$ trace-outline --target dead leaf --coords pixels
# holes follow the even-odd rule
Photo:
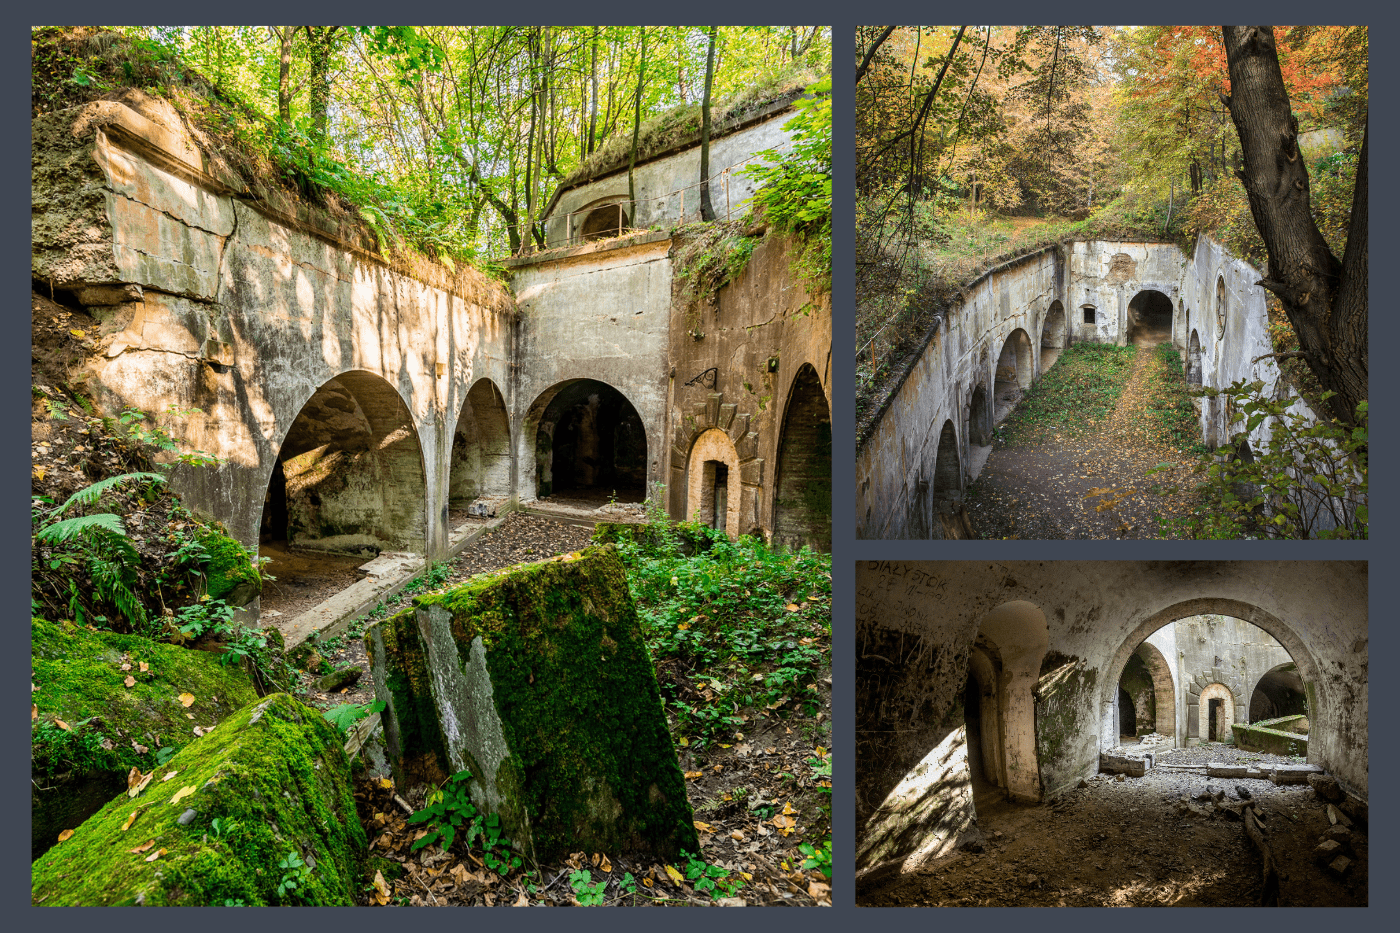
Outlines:
[[[128,675],[123,682],[127,688],[133,687],[136,682],[134,676]]]
[[[653,879],[649,876],[642,878],[643,885],[649,888],[653,886]]]
[[[71,726],[64,721],[60,719],[55,719],[54,724],[64,731],[72,731]]]
[[[37,705],[32,705],[31,714],[31,721],[35,721],[38,717],[38,712]]]
[[[130,829],[139,816],[140,810],[134,810],[129,816],[121,828],[122,831],[126,831]]]
[[[120,665],[119,669],[124,672],[132,670],[132,665],[129,663],[124,663]]]
[[[60,832],[58,839],[60,843],[65,841],[74,835],[75,831],[71,829],[67,829]]]
[[[177,771],[170,771],[162,777],[162,782],[168,781],[174,778],[179,772]]]
[[[745,836],[743,832],[738,830],[729,832],[730,837],[736,840],[741,842],[745,840]]]
[[[144,673],[149,671],[149,666],[147,662],[139,662],[139,670]]]
[[[601,855],[601,862],[598,866],[602,872],[611,873],[612,869],[612,866],[606,854]]]
[[[528,907],[529,903],[524,891],[522,890],[518,898],[511,906],[516,907]]]
[[[808,886],[807,893],[816,900],[820,902],[829,901],[830,897],[830,886],[827,884],[813,881]]]
[[[686,771],[684,774],[684,778],[688,780],[698,779],[703,776],[703,771]]]
[[[194,695],[184,692],[179,695],[178,699],[184,707],[189,708],[195,701]]]
[[[129,783],[128,794],[129,798],[135,798],[151,783],[154,773],[153,771],[141,777],[134,783]],[[134,767],[132,771],[138,771]]]
[[[146,857],[145,862],[153,862],[168,852],[165,848],[161,848]]]
[[[692,823],[699,832],[712,833],[715,831],[711,825],[705,822],[696,820]]]
[[[785,606],[787,611],[792,612],[799,611],[800,607],[794,603],[790,603]]]
[[[390,891],[381,871],[377,871],[373,881],[373,886],[375,890],[375,898],[380,907],[388,904],[390,897]]]
[[[683,883],[684,877],[679,871],[670,865],[665,865],[664,868],[666,873],[673,883],[679,885]]]
[[[193,793],[197,789],[195,785],[188,785],[178,790],[171,799],[170,803],[174,804]]]
[[[70,329],[70,334],[75,337],[81,339],[85,337],[85,331],[78,329]]]
[[[146,852],[155,845],[155,840],[151,839],[144,844],[127,851],[134,854],[140,854]]]

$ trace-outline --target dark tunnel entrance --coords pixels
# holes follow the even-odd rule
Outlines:
[[[1149,289],[1141,291],[1129,302],[1128,317],[1127,344],[1152,347],[1172,340],[1173,306],[1170,298],[1161,292]]]
[[[636,410],[621,392],[601,381],[583,379],[563,385],[548,403],[539,422],[536,438],[537,496],[541,498],[563,495],[591,499],[601,497],[636,503],[645,499],[647,462],[645,429]]]

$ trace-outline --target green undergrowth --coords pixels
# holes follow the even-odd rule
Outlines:
[[[796,554],[776,552],[749,535],[732,542],[725,533],[690,522],[673,527],[662,517],[622,535],[602,525],[599,533],[618,536],[618,551],[628,571],[628,579],[678,744],[703,747],[729,739],[744,722],[745,710],[759,709],[780,716],[798,708],[813,716],[824,703],[815,681],[830,665],[830,557],[804,549]],[[690,555],[681,553],[683,541]]]
[[[1079,342],[1065,349],[1056,362],[1029,390],[1019,404],[1015,413],[998,430],[1008,445],[1035,443],[1046,439],[1050,435],[1083,436],[1109,416],[1124,389],[1137,348]]]
[[[1146,407],[1149,418],[1149,429],[1158,441],[1188,453],[1199,454],[1208,450],[1201,442],[1201,428],[1192,400],[1191,387],[1187,385],[1181,354],[1169,343],[1161,343],[1153,350],[1151,365],[1148,371],[1148,395]]]

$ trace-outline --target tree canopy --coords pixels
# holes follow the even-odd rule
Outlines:
[[[497,257],[543,245],[541,217],[556,188],[619,161],[625,167],[634,135],[645,144],[662,127],[681,127],[692,116],[698,133],[711,27],[422,27],[270,26],[266,27],[117,27],[153,57],[194,72],[259,126],[251,138],[314,185],[329,189],[355,205],[390,247],[403,242],[447,258]],[[815,81],[831,67],[829,27],[715,27],[712,77],[715,119]],[[132,78],[118,69],[104,75],[76,61],[63,80],[115,85]]]

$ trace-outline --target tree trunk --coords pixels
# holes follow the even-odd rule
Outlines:
[[[591,113],[588,130],[588,137],[586,154],[591,154],[595,147],[597,122],[598,100],[597,44],[599,27],[595,26],[593,30],[591,58],[591,80],[592,88]]]
[[[1310,214],[1308,173],[1297,143],[1298,128],[1282,78],[1272,26],[1226,26],[1223,30],[1233,96],[1225,101],[1240,138],[1244,164],[1240,176],[1249,199],[1252,215],[1269,254],[1268,276],[1259,283],[1279,297],[1298,338],[1305,359],[1323,387],[1336,393],[1329,401],[1332,415],[1346,423],[1354,423],[1356,406],[1368,398],[1367,298],[1368,250],[1366,226],[1367,144],[1364,136],[1358,166],[1346,260],[1340,263],[1330,250]]]
[[[292,42],[296,31],[296,26],[276,27],[268,27],[279,43],[278,109],[279,120],[284,124],[290,124],[290,105],[291,101],[290,74]]]
[[[709,186],[709,161],[711,118],[711,96],[713,77],[715,44],[717,27],[710,27],[702,108],[701,146],[700,155],[700,211],[702,221],[707,222],[717,219],[711,201]]]
[[[331,58],[334,50],[336,32],[341,28],[337,26],[321,27],[307,26],[310,60],[309,98],[313,126],[312,131],[312,144],[318,149],[323,148],[326,141],[330,87]]]
[[[646,28],[641,26],[641,42],[635,103],[634,130],[630,150],[628,174],[628,194],[633,220],[635,223],[636,209],[634,175],[638,144],[641,118],[641,103],[644,86],[646,41]]]

